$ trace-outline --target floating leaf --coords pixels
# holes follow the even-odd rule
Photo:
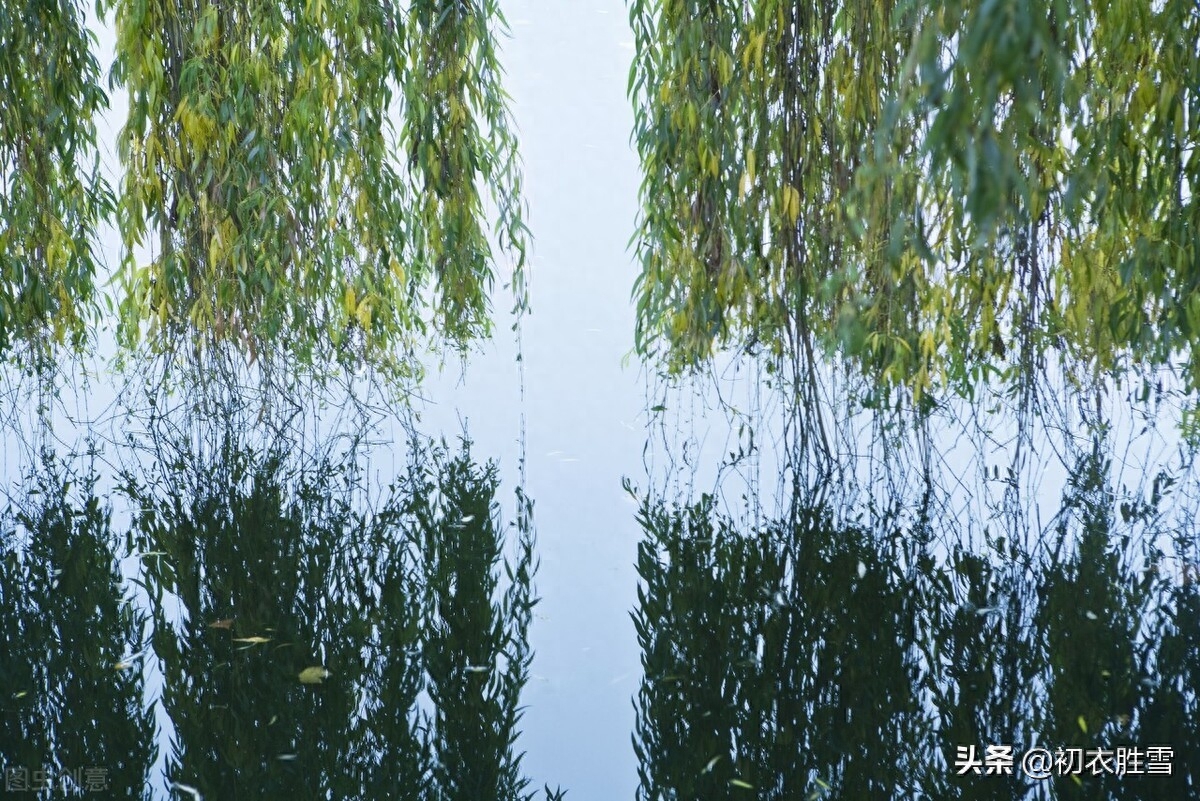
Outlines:
[[[299,681],[303,684],[316,684],[320,683],[326,678],[333,674],[324,667],[320,666],[316,666],[303,669],[299,675]]]

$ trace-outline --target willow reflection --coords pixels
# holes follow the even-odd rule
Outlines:
[[[75,470],[44,454],[41,463],[25,480],[22,493],[12,500],[0,522],[0,703],[0,759],[6,791],[25,792],[32,798],[49,798],[88,790],[119,798],[148,798],[148,775],[156,754],[153,720],[143,701],[144,685],[141,659],[144,620],[132,607],[118,568],[118,538],[113,529],[111,509],[96,495],[94,472]]]
[[[171,729],[165,784],[209,798],[242,797],[478,798],[531,799],[517,746],[520,694],[529,673],[528,627],[534,602],[532,505],[520,494],[515,524],[501,522],[498,468],[473,462],[468,441],[458,449],[414,441],[408,470],[373,504],[366,497],[361,469],[346,455],[306,465],[287,451],[249,448],[231,436],[206,459],[180,445],[149,474],[127,474],[123,489],[134,511],[130,543],[142,554],[140,582],[148,594],[155,653],[163,673],[161,703]]]
[[[1079,454],[1053,523],[1024,537],[1013,526],[962,538],[951,520],[922,515],[875,517],[867,524],[807,499],[837,497],[828,487],[792,501],[788,515],[757,525],[721,514],[713,497],[678,506],[649,495],[640,498],[639,602],[634,615],[646,673],[638,695],[634,744],[640,761],[639,799],[696,798],[1168,799],[1194,796],[1200,777],[1197,758],[1198,586],[1171,573],[1168,566],[1196,551],[1194,524],[1167,516],[1165,494],[1173,479],[1162,473],[1143,494],[1113,488],[1110,447],[1098,435],[1091,449]],[[1021,755],[1036,745],[1055,753],[1108,754],[1106,763],[1069,770],[1057,762],[1048,777],[1036,778],[1021,770]],[[1147,771],[1147,747],[1170,748],[1170,774]],[[989,745],[1010,745],[1014,758],[1006,771],[983,759]],[[1117,753],[1141,751],[1141,770],[1117,771]],[[963,761],[963,751],[977,754],[979,771]]]

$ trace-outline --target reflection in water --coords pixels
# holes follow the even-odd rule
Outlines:
[[[516,556],[505,562],[494,500],[499,480],[493,465],[481,471],[466,455],[447,460],[443,452],[434,450],[431,470],[418,465],[410,476],[409,506],[423,587],[423,656],[434,713],[432,717],[433,766],[432,775],[436,798],[457,801],[519,798],[528,782],[521,775],[514,745],[520,713],[519,695],[527,679],[531,657],[527,635],[535,602],[530,587],[534,565],[530,502],[518,491]],[[498,569],[501,563],[509,585],[501,590]]]
[[[148,773],[156,755],[153,719],[144,706],[142,674],[132,655],[140,650],[143,623],[124,594],[114,552],[116,544],[109,511],[94,495],[94,476],[79,477],[47,458],[42,469],[28,478],[25,498],[12,503],[0,524],[0,765],[6,792],[21,792],[26,798],[50,798],[87,791],[113,798],[139,798],[145,795]]]
[[[348,599],[346,557],[362,551],[365,523],[348,508],[333,467],[325,466],[310,474],[291,475],[280,456],[263,457],[229,448],[209,463],[190,465],[182,458],[164,472],[160,485],[152,488],[130,484],[136,546],[148,556],[142,560],[155,623],[154,649],[165,673],[162,702],[174,728],[167,768],[167,780],[215,797],[278,797],[339,792],[350,774],[352,733],[357,709],[355,681],[362,671],[359,640],[369,620]],[[320,686],[301,683],[299,676],[323,678],[325,669],[336,674]]]
[[[6,533],[2,581],[5,647],[0,659],[6,693],[0,758],[5,766],[106,768],[112,797],[150,796],[152,787],[209,798],[532,799],[516,745],[522,689],[528,677],[534,540],[530,502],[519,493],[515,524],[501,524],[496,466],[475,464],[467,442],[453,454],[445,445],[414,445],[408,470],[379,503],[369,503],[352,459],[300,468],[290,454],[256,451],[228,443],[209,458],[195,458],[183,448],[156,465],[157,474],[125,475],[121,492],[133,512],[127,546],[138,553],[140,598],[152,627],[147,660],[155,689],[161,672],[161,698],[145,696],[141,671],[116,669],[125,654],[137,650],[142,623],[122,594],[111,529],[89,482],[82,507],[69,504],[65,480],[44,477],[29,487],[30,504],[17,515],[18,533]],[[164,724],[165,781],[151,774],[157,755],[151,709],[160,698]]]
[[[1195,530],[1176,536],[1170,557],[1161,550],[1171,538],[1159,503],[1171,479],[1161,476],[1147,499],[1120,499],[1109,487],[1109,462],[1100,443],[1079,459],[1057,518],[1039,539],[993,535],[982,550],[957,543],[945,520],[906,528],[838,522],[830,505],[797,503],[787,519],[754,527],[720,514],[711,496],[681,508],[649,495],[641,498],[640,595],[634,617],[645,666],[635,733],[641,799],[704,798],[991,799],[1044,798],[1179,799],[1196,796],[1200,783],[1197,690],[1200,685],[1200,586],[1167,568],[1176,558],[1195,559]],[[1032,747],[1082,750],[1083,770],[1053,769],[1046,779],[1034,779],[1021,770],[1021,757]],[[987,745],[1013,745],[1014,769],[988,775]],[[1170,746],[1170,775],[1151,773],[1164,759],[1146,753],[1154,746]],[[1098,753],[1107,753],[1113,771],[1086,765]],[[982,769],[977,775],[968,758],[973,748]]]
[[[804,798],[830,790],[845,798],[908,797],[915,732],[922,726],[908,643],[910,608],[905,582],[894,571],[889,549],[855,527],[839,529],[820,508],[800,513],[789,527],[779,523],[746,533],[716,512],[711,497],[680,511],[644,498],[639,517],[645,533],[637,567],[644,583],[635,620],[644,654],[645,678],[639,695],[635,742],[641,762],[639,798]]]

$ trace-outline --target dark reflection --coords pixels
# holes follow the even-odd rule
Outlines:
[[[153,487],[132,481],[126,489],[134,503],[137,547],[142,550],[155,625],[154,647],[164,671],[163,704],[173,725],[166,781],[177,790],[193,789],[205,797],[440,799],[531,799],[516,748],[521,694],[531,657],[527,637],[532,608],[533,538],[530,504],[521,494],[512,537],[500,520],[497,467],[477,465],[466,441],[456,454],[441,446],[414,445],[408,472],[373,509],[365,510],[358,472],[347,457],[300,469],[282,453],[260,453],[228,444],[207,461],[176,460]]]
[[[1177,799],[1195,797],[1200,789],[1197,694],[1200,683],[1200,581],[1186,567],[1195,563],[1194,515],[1180,521],[1164,512],[1173,478],[1163,473],[1142,494],[1112,489],[1109,453],[1100,439],[1077,459],[1057,517],[1042,531],[994,530],[972,545],[948,519],[915,516],[916,522],[846,522],[817,499],[837,496],[827,487],[793,503],[790,516],[755,527],[719,513],[712,497],[679,507],[650,496],[641,498],[640,595],[635,617],[646,675],[638,696],[634,743],[640,763],[639,798],[1070,799]],[[1021,760],[1034,747],[1048,749],[1049,776],[1030,775]]]
[[[481,469],[465,453],[452,459],[436,448],[428,465],[418,463],[410,476],[409,505],[423,586],[423,653],[432,707],[432,798],[454,801],[521,798],[528,783],[520,774],[520,756],[515,750],[521,690],[527,680],[531,656],[527,635],[535,602],[530,586],[534,568],[530,502],[518,491],[515,555],[506,561],[495,499],[499,481],[494,465]],[[500,565],[508,585],[501,587]]]
[[[1130,526],[1117,527],[1114,496],[1107,486],[1108,465],[1098,446],[1080,459],[1069,485],[1053,537],[1050,562],[1058,568],[1042,570],[1039,577],[1037,625],[1046,662],[1047,682],[1044,729],[1050,742],[1077,744],[1085,750],[1108,749],[1145,741],[1140,732],[1139,697],[1154,679],[1148,644],[1139,642],[1140,621],[1156,616],[1148,573],[1140,576],[1130,559],[1138,555],[1130,540]],[[1122,786],[1135,779],[1102,772],[1099,776],[1055,777],[1054,786],[1058,798],[1136,797],[1132,784],[1124,796]],[[1153,510],[1124,509],[1125,523],[1141,523]],[[1158,779],[1158,792],[1169,791],[1180,775]],[[1176,793],[1162,797],[1184,797]]]
[[[228,446],[205,464],[179,458],[152,488],[131,484],[127,489],[135,510],[134,540],[141,552],[155,626],[154,647],[164,674],[162,703],[174,727],[166,775],[170,785],[194,788],[207,798],[321,796],[346,790],[357,710],[356,681],[363,672],[361,650],[371,611],[353,604],[348,560],[364,552],[371,521],[353,512],[337,471],[328,463],[307,472],[288,467],[280,454],[259,455]]]
[[[97,498],[93,478],[81,481],[48,464],[25,488],[27,499],[10,510],[3,530],[0,599],[3,622],[0,673],[4,694],[0,747],[8,794],[43,783],[41,798],[79,793],[108,798],[169,797],[228,798],[533,799],[517,745],[521,695],[532,659],[527,637],[533,608],[534,539],[531,504],[519,490],[514,523],[502,523],[498,467],[475,463],[465,440],[459,448],[414,441],[407,469],[380,498],[372,496],[353,452],[309,463],[290,451],[250,449],[231,438],[202,456],[185,445],[158,445],[154,469],[126,471],[116,497],[130,502],[131,526],[121,545],[131,567],[123,582],[109,513]]]
[[[914,676],[908,587],[894,566],[890,543],[876,541],[862,528],[837,526],[820,507],[799,513],[791,524],[775,523],[747,533],[716,512],[711,497],[683,510],[644,500],[639,517],[645,534],[637,567],[644,583],[635,620],[644,655],[645,678],[639,695],[635,745],[641,762],[639,798],[809,798],[827,794],[848,798],[906,797],[914,779],[912,749],[923,723]]]
[[[94,473],[77,474],[46,456],[40,468],[27,478],[23,496],[12,501],[0,522],[0,762],[4,792],[28,798],[94,797],[147,798],[148,774],[156,755],[153,720],[143,701],[143,665],[140,656],[143,623],[122,588],[110,511],[96,495]]]

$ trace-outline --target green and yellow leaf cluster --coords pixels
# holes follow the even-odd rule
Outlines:
[[[763,349],[779,358],[823,352],[849,359],[887,391],[899,388],[916,400],[931,392],[970,392],[985,379],[1020,385],[1036,374],[1048,350],[1058,350],[1100,377],[1131,366],[1156,368],[1184,363],[1188,388],[1200,390],[1200,198],[1200,17],[1190,0],[1092,2],[1008,0],[987,3],[860,0],[822,4],[680,0],[634,0],[629,9],[637,47],[629,87],[636,114],[635,139],[643,162],[642,211],[636,241],[642,268],[636,287],[638,349],[679,372],[705,363],[716,349]]]
[[[525,305],[523,278],[525,231],[520,203],[520,179],[495,50],[495,28],[503,23],[494,2],[413,2],[403,14],[390,3],[259,0],[240,4],[115,0],[118,52],[115,75],[130,92],[130,116],[120,140],[126,175],[119,208],[127,255],[122,275],[121,331],[125,345],[170,349],[184,340],[202,348],[231,340],[253,359],[284,355],[301,363],[371,364],[386,374],[406,376],[416,339],[433,322],[434,339],[458,347],[490,332],[489,295],[495,276],[482,196],[499,199],[499,245],[517,254],[515,289],[519,308]],[[148,243],[156,257],[146,265],[132,253]]]
[[[95,159],[95,116],[106,103],[82,10],[71,0],[33,4],[0,1],[0,359],[14,358],[26,368],[40,370],[49,364],[56,346],[82,347],[95,317],[97,259],[92,246],[93,229],[112,207],[112,194],[100,176]]]
[[[255,0],[237,4],[200,0],[106,0],[99,9],[115,23],[117,43],[110,84],[128,92],[129,112],[118,142],[125,175],[115,197],[82,159],[96,150],[93,117],[107,103],[81,9],[71,0],[41,5],[0,0],[0,356],[15,342],[81,345],[95,307],[96,262],[90,247],[98,225],[113,209],[124,246],[117,286],[119,340],[126,349],[200,354],[229,345],[253,362],[279,359],[302,368],[371,365],[387,376],[405,378],[416,367],[412,355],[420,341],[460,349],[491,332],[490,296],[495,280],[497,247],[514,258],[512,283],[517,313],[528,307],[524,277],[526,240],[520,172],[495,43],[505,24],[495,0],[417,0],[401,7],[378,0]]]

